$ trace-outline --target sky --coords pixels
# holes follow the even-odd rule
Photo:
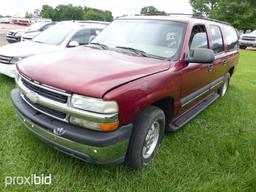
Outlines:
[[[128,0],[124,1],[118,0],[1,0],[0,15],[9,15],[13,16],[16,15],[21,17],[25,15],[26,11],[33,13],[35,9],[41,9],[43,4],[47,4],[54,7],[60,4],[70,4],[90,7],[105,10],[110,10],[114,17],[125,15],[130,15],[139,14],[142,7],[151,5],[155,6],[158,10],[167,12],[168,13],[192,13],[192,9],[189,3],[189,0]]]

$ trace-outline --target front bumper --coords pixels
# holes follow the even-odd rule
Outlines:
[[[10,43],[15,43],[21,41],[21,37],[7,36],[6,35],[6,40]]]
[[[251,41],[243,40],[239,40],[239,45],[244,46],[252,47],[256,47],[256,41]]]
[[[12,78],[15,78],[16,65],[14,64],[4,64],[0,63],[0,74],[3,74],[8,76]]]
[[[122,127],[112,132],[101,132],[77,127],[70,124],[59,121],[45,115],[39,113],[33,109],[21,98],[20,93],[16,88],[11,93],[12,101],[16,109],[17,114],[27,128],[32,133],[43,141],[51,145],[55,148],[67,154],[82,160],[89,162],[97,163],[102,164],[107,164],[120,163],[124,161],[128,145],[132,130],[132,125],[130,124]]]

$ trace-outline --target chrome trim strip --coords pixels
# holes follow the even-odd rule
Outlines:
[[[223,76],[219,78],[210,83],[196,91],[192,93],[187,96],[186,96],[180,100],[181,106],[183,107],[187,105],[195,100],[206,93],[210,90],[218,86],[223,83],[225,78],[223,77],[225,76]]]
[[[209,86],[207,85],[203,87],[187,96],[181,99],[181,102],[180,100],[182,107],[183,107],[190,103],[201,96],[209,91]]]
[[[97,163],[107,163],[120,158],[120,157],[124,157],[127,151],[129,140],[125,140],[119,143],[118,143],[104,147],[96,147],[83,144],[67,139],[52,133],[41,127],[23,116],[20,112],[16,111],[17,114],[19,118],[24,124],[30,132],[34,133],[37,136],[39,136],[46,140],[50,141],[54,144],[55,143],[66,148],[82,153],[89,156],[89,157]]]
[[[223,83],[225,81],[221,81],[216,84],[211,86],[210,89],[213,89]]]
[[[70,107],[67,102],[65,104],[49,99],[44,97],[30,90],[25,86],[23,84],[21,80],[21,78],[19,78],[18,81],[16,81],[17,86],[22,93],[23,94],[27,97],[30,98],[31,93],[35,98],[34,97],[35,100],[30,102],[35,103],[36,103],[48,108],[65,113],[67,113],[69,115],[73,115],[73,116],[82,118],[86,120],[101,123],[105,123],[114,122],[118,121],[118,113],[110,114],[102,114],[85,111]]]

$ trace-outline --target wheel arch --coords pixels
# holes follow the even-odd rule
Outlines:
[[[164,98],[163,98],[151,104],[153,106],[159,107],[164,112],[165,116],[165,122],[166,126],[168,126],[173,116],[174,108],[174,101],[173,97],[169,96]]]

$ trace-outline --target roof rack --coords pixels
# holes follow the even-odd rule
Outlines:
[[[191,13],[181,13],[175,12],[177,13],[171,12],[173,13],[166,13],[167,16],[187,16],[191,17],[194,15]]]
[[[103,24],[108,24],[111,22],[101,21],[87,20],[73,20],[74,22],[81,23],[90,23]]]
[[[232,25],[228,22],[222,21],[214,19],[204,17],[200,16],[202,17],[196,17],[194,18],[205,20],[211,21],[223,24],[230,25]]]

